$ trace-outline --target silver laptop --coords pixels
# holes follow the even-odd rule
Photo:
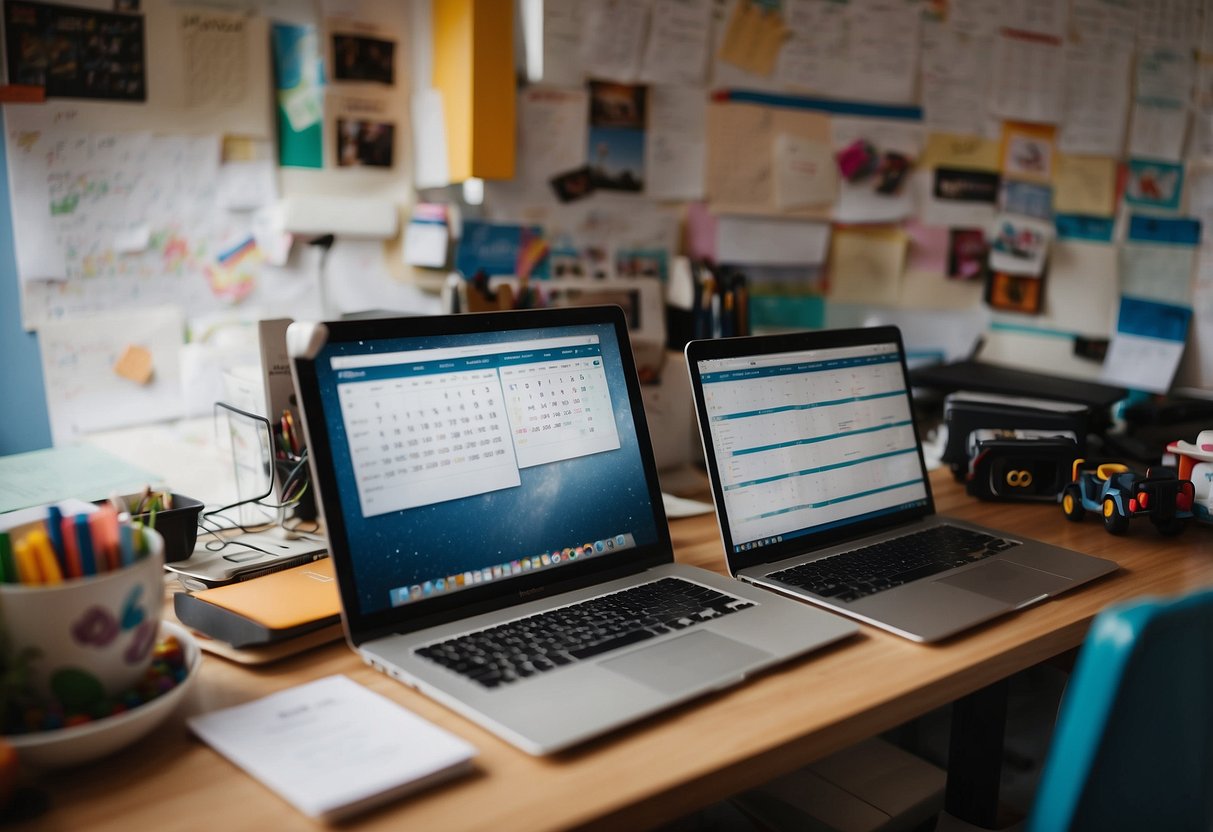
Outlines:
[[[456,710],[529,753],[552,753],[684,700],[740,682],[753,673],[855,633],[855,624],[700,569],[675,564],[624,318],[618,306],[442,317],[293,324],[287,334],[313,471],[340,590],[346,637],[366,662]]]
[[[1117,569],[1116,563],[1003,532],[936,515],[913,417],[900,332],[893,326],[690,342],[686,356],[729,572],[743,581],[803,599],[917,641],[936,641],[1012,610],[1025,607]]]

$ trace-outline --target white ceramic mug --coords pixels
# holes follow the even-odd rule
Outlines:
[[[27,665],[30,685],[38,695],[56,700],[67,710],[83,710],[99,700],[120,696],[140,683],[151,663],[159,631],[164,597],[163,539],[156,531],[147,532],[150,553],[122,569],[87,577],[68,579],[53,585],[0,584],[0,651],[0,666],[10,666],[14,662]]]

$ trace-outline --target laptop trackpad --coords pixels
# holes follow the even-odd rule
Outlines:
[[[612,659],[601,662],[600,667],[606,668],[664,693],[673,694],[692,689],[717,680],[722,681],[739,678],[742,670],[770,657],[767,652],[707,631],[692,633]]]
[[[990,560],[978,567],[946,578],[940,578],[938,582],[984,595],[1015,606],[1037,599],[1042,596],[1056,593],[1073,583],[1069,580],[1033,569],[998,560]]]

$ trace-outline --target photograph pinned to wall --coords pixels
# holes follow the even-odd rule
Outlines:
[[[394,123],[340,118],[336,120],[337,161],[339,167],[364,166],[390,168],[393,164],[393,150],[395,135],[395,127]]]
[[[590,126],[587,145],[587,156],[593,187],[599,189],[638,192],[644,189],[646,101],[647,88],[641,85],[622,84],[592,80],[589,84],[590,98]]]
[[[394,62],[396,45],[394,41],[362,34],[334,32],[332,36],[333,68],[334,81],[349,82],[371,82],[391,86],[395,84]]]
[[[947,275],[950,279],[965,281],[980,279],[985,273],[989,250],[984,231],[979,229],[952,228],[949,233]]]
[[[849,223],[872,223],[897,222],[910,216],[915,211],[914,198],[908,185],[910,171],[922,151],[923,137],[921,124],[898,119],[834,118],[831,125],[833,148],[841,179],[840,197],[835,208],[834,220]]]
[[[644,189],[644,165],[645,131],[639,129],[607,127],[590,127],[587,152],[593,187],[597,189],[638,192]]]
[[[992,271],[1016,275],[1039,277],[1044,273],[1050,239],[1054,233],[1052,224],[1035,218],[1003,214],[996,221],[990,237],[990,257],[989,264]]]
[[[550,181],[551,185],[559,200],[563,203],[572,202],[586,197],[594,192],[594,181],[592,173],[588,165],[555,176]]]
[[[1003,128],[1001,168],[1004,176],[1046,183],[1052,180],[1054,166],[1053,161],[1055,128],[1047,125],[1008,122]]]
[[[1000,190],[999,205],[1002,212],[1010,214],[1017,214],[1050,221],[1053,215],[1053,190],[1050,186],[1034,183],[1009,180],[1003,180]]]
[[[588,85],[590,94],[590,125],[596,127],[629,128],[644,130],[646,123],[647,87],[643,85],[625,84],[601,81],[590,81]]]
[[[1181,204],[1184,172],[1184,165],[1158,161],[1133,159],[1128,162],[1128,172],[1125,190],[1125,201],[1133,206],[1175,211],[1179,210]]]
[[[47,97],[57,97],[125,101],[145,101],[147,97],[144,19],[138,15],[120,14],[41,3],[9,2],[4,5],[5,48],[9,83],[43,87]]]
[[[1043,307],[1043,278],[1036,276],[1014,275],[998,271],[990,272],[986,285],[986,303],[994,310],[1027,314],[1039,314]]]

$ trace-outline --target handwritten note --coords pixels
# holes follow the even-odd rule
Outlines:
[[[995,40],[993,56],[994,64],[990,111],[1005,118],[1032,122],[1054,124],[1061,120],[1064,107],[1064,95],[1065,51],[1060,41],[1003,30]]]
[[[710,44],[711,0],[658,0],[652,9],[650,28],[641,73],[641,80],[652,83],[691,86],[703,85]]]
[[[648,105],[648,132],[645,148],[646,194],[655,199],[678,200],[701,199],[705,192],[705,168],[706,146],[705,133],[707,101],[701,89],[667,86],[654,86],[649,88]]]

